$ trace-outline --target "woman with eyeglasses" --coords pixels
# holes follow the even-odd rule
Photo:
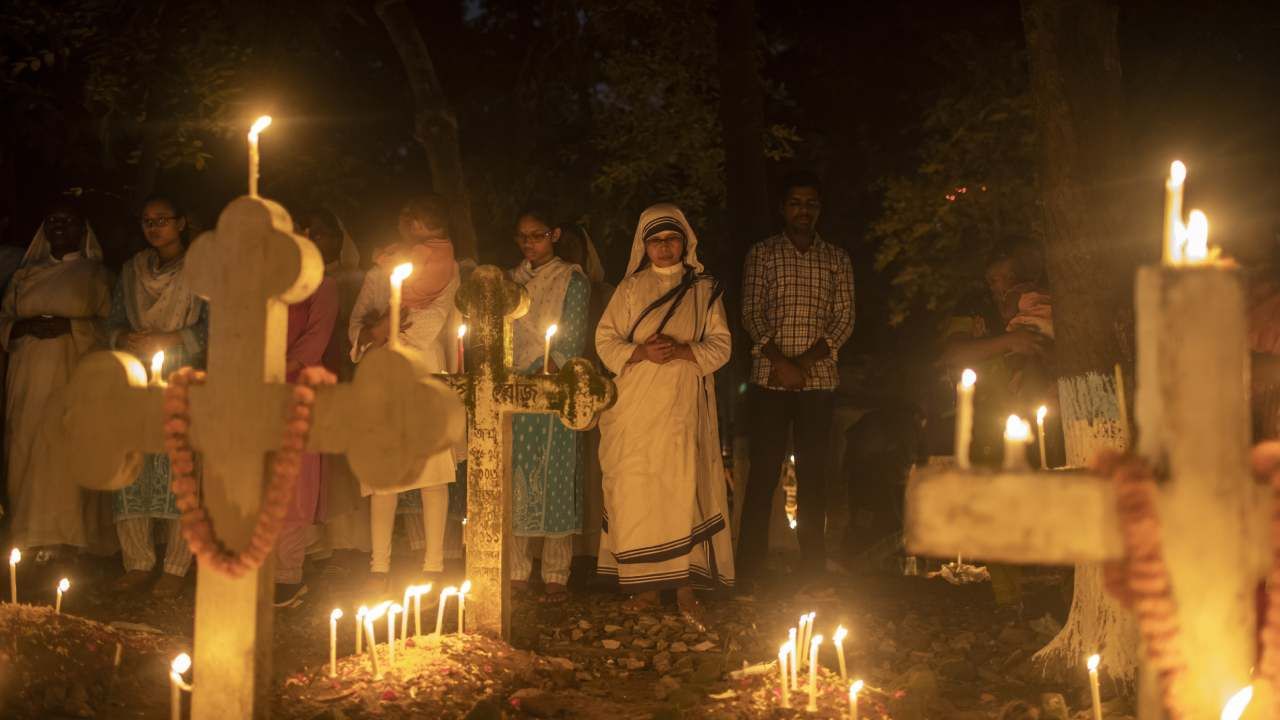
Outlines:
[[[726,491],[720,449],[713,376],[730,358],[731,340],[718,281],[703,272],[697,254],[697,238],[679,207],[661,203],[644,211],[636,229],[627,274],[615,292],[596,332],[596,346],[605,365],[616,375],[617,403],[602,415],[600,456],[603,472],[604,516],[597,573],[617,576],[621,588],[635,595],[623,608],[632,612],[657,608],[662,590],[675,590],[679,611],[696,623],[702,613],[693,588],[731,588],[734,576]]]
[[[55,446],[39,429],[53,407],[50,399],[65,388],[78,361],[91,349],[100,349],[102,324],[110,309],[112,276],[102,263],[102,252],[95,235],[77,206],[65,198],[54,203],[34,237],[4,293],[0,311],[0,344],[10,354],[6,382],[6,417],[5,440],[12,543],[21,549],[38,548],[56,551],[57,546],[92,547],[102,543],[95,522],[99,505],[105,513],[106,495],[81,489],[58,461],[68,449]],[[111,530],[104,520],[102,530]]]
[[[583,504],[581,434],[567,428],[551,414],[515,414],[512,423],[512,504],[513,542],[510,578],[517,589],[526,587],[532,571],[530,539],[542,537],[541,572],[544,588],[543,602],[555,603],[566,600],[574,537],[582,532]],[[528,313],[512,322],[514,368],[518,373],[557,373],[568,359],[583,355],[586,346],[590,284],[580,267],[557,256],[561,233],[544,210],[528,210],[520,215],[514,229],[514,240],[525,258],[509,275],[527,290],[530,303]],[[549,364],[544,367],[545,336],[552,325],[557,327],[551,343]]]
[[[203,367],[207,340],[207,304],[189,290],[182,276],[190,222],[178,204],[168,197],[154,196],[144,203],[139,221],[148,246],[125,263],[114,296],[107,326],[109,347],[135,355],[148,369],[157,352],[164,352],[163,377],[184,366]],[[162,524],[167,546],[161,575],[150,591],[157,597],[174,597],[180,594],[193,558],[181,533],[175,495],[171,492],[169,459],[165,454],[146,455],[136,481],[115,494],[115,520],[126,572],[114,585],[120,591],[134,591],[151,580],[156,561],[153,522]]]

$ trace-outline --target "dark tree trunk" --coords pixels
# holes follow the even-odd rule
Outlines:
[[[751,243],[763,236],[770,220],[764,148],[764,88],[760,77],[755,0],[720,0],[717,4],[718,71],[720,90],[719,117],[723,134],[728,218],[726,225],[729,241],[725,245],[727,260],[740,262]]]
[[[453,214],[452,238],[459,258],[476,258],[477,241],[462,163],[457,118],[447,101],[425,42],[415,23],[412,12],[404,0],[383,0],[376,5],[376,12],[385,26],[405,69],[415,102],[415,137],[427,153],[434,188],[449,200]]]

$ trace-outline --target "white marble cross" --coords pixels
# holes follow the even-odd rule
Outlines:
[[[461,289],[456,302],[460,311],[467,316],[472,343],[468,362],[471,372],[449,376],[449,382],[468,405],[468,456],[466,548],[466,572],[474,587],[467,604],[469,629],[509,639],[510,621],[510,593],[507,551],[511,530],[511,420],[514,413],[540,412],[558,414],[565,426],[578,431],[592,428],[600,414],[613,403],[616,391],[613,382],[599,373],[589,361],[578,357],[568,361],[556,375],[520,375],[512,372],[512,341],[511,322],[528,312],[528,293],[496,266],[482,266],[476,269]]]
[[[1138,454],[1152,462],[1161,481],[1158,505],[1165,561],[1169,569],[1181,632],[1181,652],[1189,667],[1180,691],[1188,718],[1217,718],[1228,698],[1249,683],[1256,660],[1255,590],[1271,563],[1269,524],[1274,503],[1270,489],[1253,481],[1248,464],[1250,444],[1245,298],[1240,274],[1224,268],[1147,268],[1139,270],[1136,296],[1138,356],[1136,417],[1139,431]],[[1068,472],[1009,474],[929,470],[914,474],[907,489],[906,535],[909,553],[951,558],[956,553],[1012,564],[1069,564],[1119,559],[1125,554],[1117,519],[1115,492],[1109,480]],[[1162,717],[1149,668],[1143,668],[1140,719]]]
[[[244,549],[251,538],[264,487],[269,455],[278,447],[292,389],[284,380],[288,305],[309,298],[323,279],[323,261],[313,243],[292,233],[292,220],[279,204],[256,197],[241,197],[226,206],[215,230],[199,236],[186,254],[184,273],[190,288],[209,301],[208,383],[190,389],[191,441],[202,460],[201,496],[217,535],[232,550]],[[366,357],[352,383],[319,388],[307,450],[346,454],[355,473],[372,487],[395,486],[419,471],[428,457],[462,438],[464,410],[452,391],[427,371],[413,350],[383,348]],[[202,568],[197,582],[192,717],[196,720],[267,717],[270,710],[273,583],[271,562],[237,580]],[[90,355],[75,369],[62,422],[73,472],[80,483],[102,491],[131,484],[139,453],[163,453],[161,388],[147,385],[142,365],[129,354],[104,352]]]

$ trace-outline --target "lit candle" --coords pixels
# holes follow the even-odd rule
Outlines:
[[[1207,216],[1199,210],[1191,210],[1185,232],[1185,245],[1183,249],[1183,264],[1190,266],[1203,265],[1209,262],[1208,234],[1209,230]]]
[[[421,636],[421,625],[420,621],[421,615],[421,596],[428,593],[432,590],[432,583],[427,583],[426,585],[418,586],[414,598],[415,626],[415,636]]]
[[[863,681],[860,679],[854,681],[850,686],[849,694],[850,710],[850,720],[858,720],[858,696],[864,685]]]
[[[402,288],[403,281],[413,272],[413,265],[409,263],[402,263],[394,268],[390,276],[391,293],[389,310],[390,314],[389,331],[389,342],[392,347],[399,347],[399,340]]]
[[[260,158],[259,151],[259,134],[272,123],[272,117],[265,115],[259,117],[252,125],[248,133],[249,155],[249,195],[253,197],[258,196],[258,187]]]
[[[550,348],[552,337],[558,332],[558,326],[552,323],[546,330],[545,334],[544,357],[544,373],[550,373]]]
[[[975,372],[971,369],[966,369],[962,372],[960,382],[956,385],[957,397],[957,404],[955,434],[955,454],[957,467],[961,469],[970,469],[970,448],[972,440],[973,424],[974,390],[977,377]]]
[[[808,646],[808,642],[810,629],[807,627],[809,616],[807,612],[800,616],[798,625],[799,631],[798,643],[797,647],[801,653]],[[802,656],[800,662],[803,666],[804,660]]]
[[[1038,438],[1040,462],[1041,469],[1048,469],[1046,456],[1045,437],[1045,421],[1048,410],[1046,406],[1042,405],[1037,409],[1036,416]]]
[[[439,595],[438,604],[437,622],[435,630],[436,635],[442,634],[443,620],[446,605],[448,598],[458,592],[456,587],[450,586],[443,589]]]
[[[1253,695],[1253,686],[1249,685],[1239,691],[1228,700],[1220,715],[1220,720],[1239,720],[1251,702]]]
[[[180,720],[181,714],[181,694],[183,690],[189,690],[190,686],[183,680],[182,676],[191,666],[191,657],[186,653],[181,653],[171,662],[170,683],[170,698],[171,720]]]
[[[390,668],[394,666],[395,657],[396,637],[395,624],[396,616],[403,611],[403,607],[398,604],[392,604],[388,609],[387,613],[388,623],[388,646],[389,650],[388,667]]]
[[[16,565],[21,561],[21,553],[19,549],[13,548],[9,556],[9,572],[11,596],[11,603],[16,604],[17,600]]]
[[[375,621],[381,618],[389,609],[390,603],[385,601],[366,612],[364,619],[364,625],[367,636],[368,648],[373,673],[376,679],[381,679],[382,675],[376,647],[376,640]]]
[[[457,335],[457,373],[465,373],[465,338],[468,328],[466,324],[462,324],[458,326]]]
[[[458,607],[457,634],[464,634],[465,599],[466,595],[471,591],[471,580],[465,580],[458,591]]]
[[[1029,424],[1016,415],[1011,415],[1007,418],[1004,438],[1005,446],[1003,467],[1005,471],[1023,471],[1029,469],[1025,453],[1025,446],[1030,440],[1030,428]]]
[[[798,691],[798,647],[797,643],[798,639],[797,633],[797,629],[793,627],[789,629],[789,637],[788,646],[790,653],[790,687]]]
[[[778,657],[778,662],[780,677],[780,707],[785,708],[790,708],[788,680],[788,671],[789,643],[785,643],[780,646]]]
[[[841,681],[847,680],[847,676],[846,663],[842,643],[847,634],[847,630],[841,624],[837,629],[833,637],[833,642],[836,648]]]
[[[1182,255],[1178,228],[1181,223],[1181,212],[1183,196],[1183,190],[1187,172],[1184,164],[1180,161],[1175,161],[1171,164],[1169,176],[1166,182],[1166,194],[1164,223],[1163,264],[1167,266],[1182,264]]]
[[[358,655],[363,651],[364,619],[368,613],[368,607],[363,605],[358,608],[356,619],[356,635],[355,654]]]
[[[336,662],[337,623],[337,621],[343,616],[343,612],[340,608],[336,608],[331,611],[330,620],[330,677],[336,677],[337,673]]]
[[[69,579],[65,578],[62,578],[57,585],[57,592],[55,608],[55,614],[60,614],[63,595],[70,587]]]
[[[818,710],[817,703],[817,678],[819,666],[817,661],[819,648],[823,641],[823,636],[819,634],[814,636],[810,642],[809,659],[809,682],[808,689],[809,699],[807,709],[808,712],[815,712]]]
[[[1092,701],[1093,720],[1101,720],[1102,718],[1099,683],[1099,674],[1098,670],[1100,662],[1100,657],[1097,653],[1087,658],[1087,665],[1089,676]]]
[[[159,351],[152,356],[151,363],[151,377],[150,384],[154,386],[160,386],[164,384],[162,375],[162,371],[165,359],[165,352]]]

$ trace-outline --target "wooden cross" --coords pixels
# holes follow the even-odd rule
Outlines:
[[[567,428],[583,431],[593,427],[600,413],[613,404],[616,390],[612,381],[598,373],[590,362],[581,358],[570,359],[556,375],[519,375],[512,372],[512,344],[511,321],[527,313],[529,302],[527,292],[496,266],[479,266],[458,293],[457,308],[468,317],[471,338],[470,373],[450,375],[448,381],[469,406],[467,487],[466,572],[473,585],[468,607],[468,626],[478,632],[509,639],[510,621],[510,593],[507,551],[511,533],[510,476],[512,415],[516,413],[556,413]]]
[[[323,260],[312,242],[292,233],[292,222],[281,205],[255,197],[240,197],[222,212],[216,230],[199,236],[187,254],[183,273],[191,289],[211,302],[207,384],[190,388],[191,442],[202,458],[202,501],[221,540],[236,551],[249,543],[261,500],[269,454],[278,447],[292,388],[285,383],[287,305],[310,297],[323,279]],[[464,409],[449,388],[428,373],[420,358],[411,350],[382,348],[362,361],[353,383],[319,389],[307,450],[346,454],[355,473],[371,487],[392,487],[421,470],[428,457],[462,438]],[[196,720],[267,717],[270,707],[273,586],[271,560],[258,570],[236,580],[203,568],[197,582],[192,717]],[[163,452],[161,387],[147,384],[142,365],[129,354],[108,352],[89,355],[75,370],[62,423],[74,475],[83,485],[100,490],[117,489],[133,482],[138,455]]]
[[[1256,661],[1255,590],[1271,563],[1269,525],[1274,502],[1269,488],[1255,484],[1248,466],[1250,441],[1245,296],[1239,273],[1218,267],[1186,268],[1140,268],[1136,290],[1138,380],[1135,412],[1139,431],[1138,454],[1152,462],[1162,480],[1158,505],[1165,561],[1169,569],[1181,632],[1181,652],[1188,665],[1187,679],[1179,689],[1188,718],[1217,718],[1229,697],[1248,684]],[[908,483],[906,529],[908,550],[917,554],[950,557],[957,553],[1015,564],[1069,564],[1119,559],[1124,554],[1111,482],[1081,473],[988,474],[945,470],[916,473]],[[1139,718],[1163,717],[1153,685],[1154,671],[1143,667]]]

